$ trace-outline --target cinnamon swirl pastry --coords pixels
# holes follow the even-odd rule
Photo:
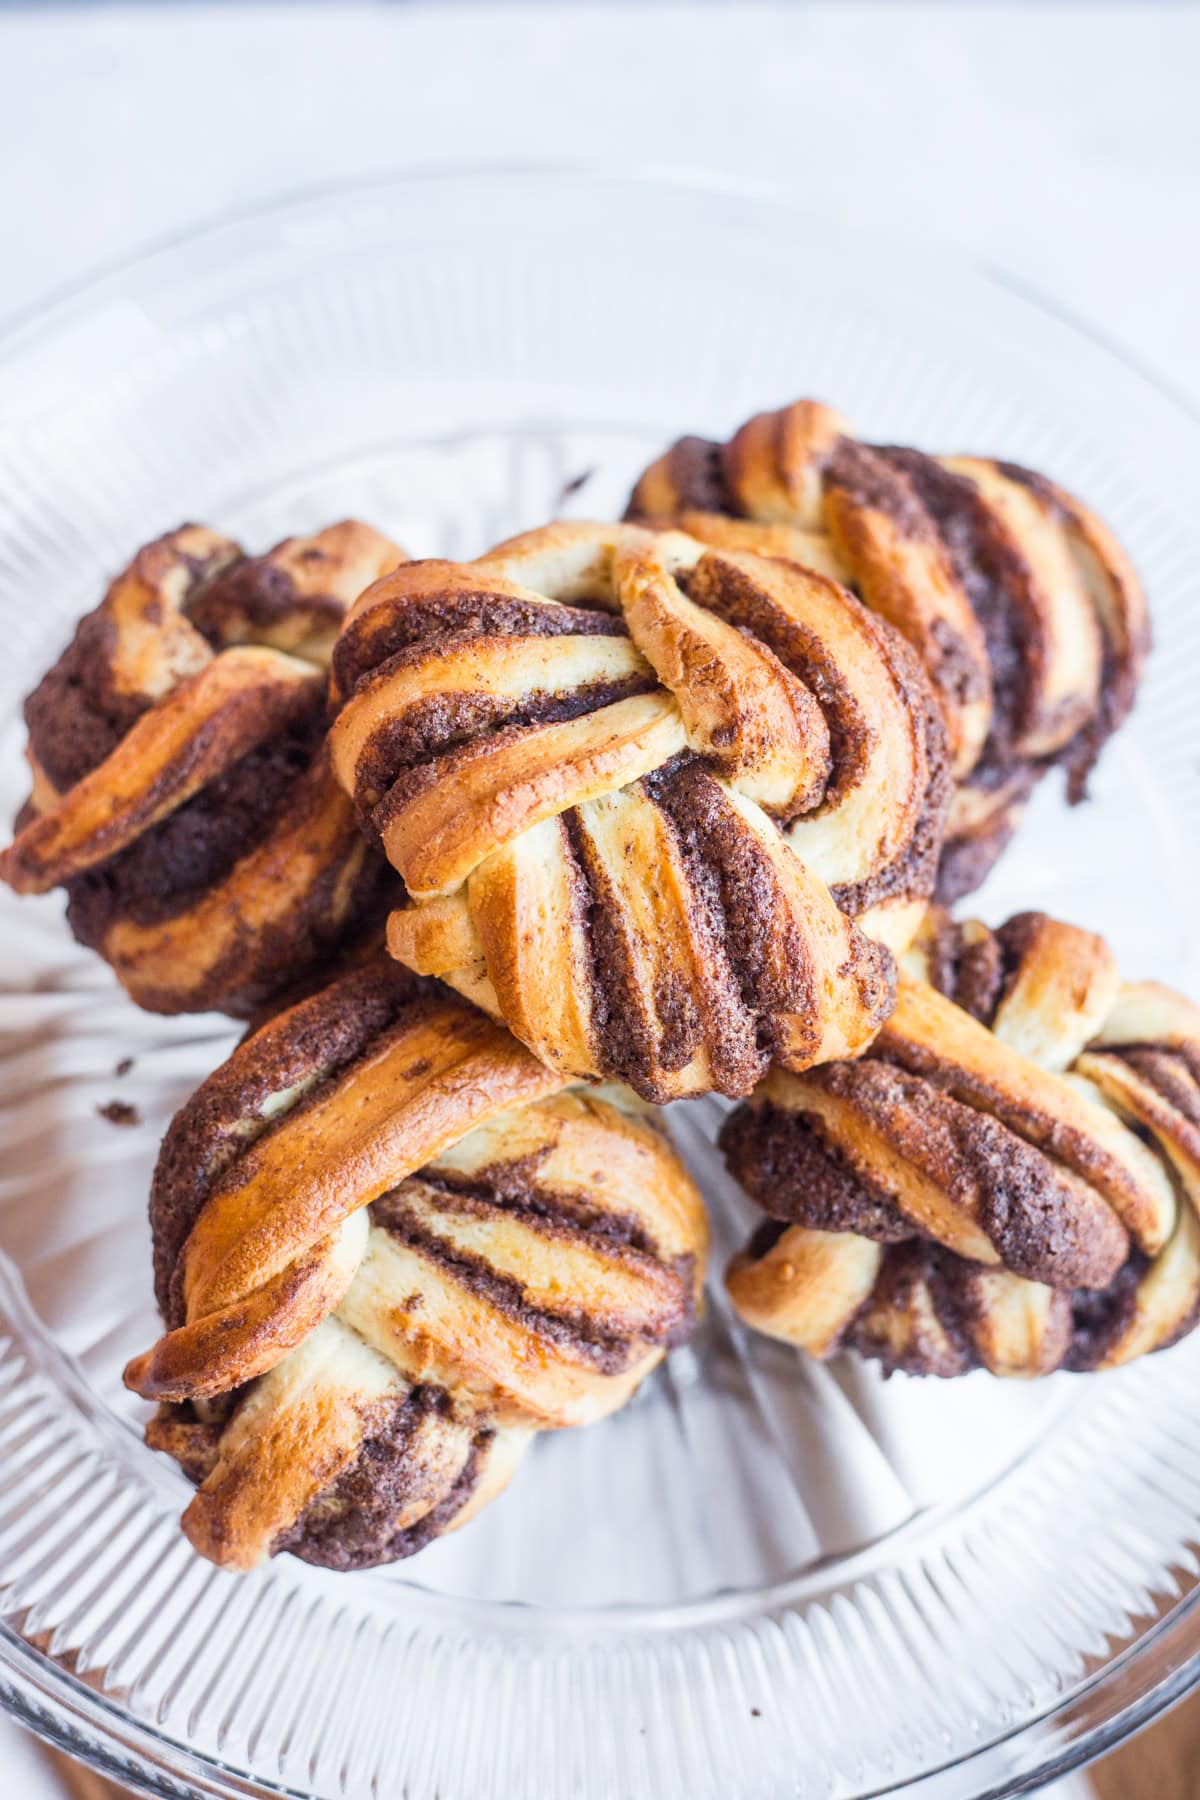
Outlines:
[[[125,1371],[131,1388],[162,1403],[147,1440],[175,1457],[198,1487],[182,1521],[192,1545],[219,1565],[242,1570],[283,1549],[338,1570],[404,1558],[471,1516],[502,1487],[534,1431],[593,1422],[618,1408],[669,1347],[687,1335],[700,1299],[708,1229],[699,1196],[651,1114],[624,1090],[569,1088],[503,1030],[457,997],[379,957],[270,1021],[247,1039],[177,1115],[162,1146],[151,1197],[156,1286],[167,1334]]]
[[[845,1346],[910,1373],[951,1376],[980,1366],[1002,1376],[1110,1368],[1178,1341],[1200,1317],[1200,1009],[1154,983],[1121,983],[1104,940],[1038,913],[1019,915],[995,932],[974,921],[957,927],[935,913],[907,962],[896,1011],[864,1060],[795,1076],[776,1071],[727,1122],[721,1139],[731,1170],[772,1217],[728,1271],[728,1288],[740,1315],[757,1328],[824,1357]]]
[[[362,842],[351,809],[330,773],[326,743],[328,662],[344,612],[363,587],[404,558],[401,550],[367,526],[348,520],[254,558],[204,526],[187,525],[142,548],[79,627],[72,642],[25,704],[33,787],[12,845],[0,855],[0,877],[21,894],[66,887],[68,920],[77,939],[103,955],[137,1004],[159,1013],[217,1009],[244,1015],[307,974],[373,911],[380,911],[385,887],[381,860]]]
[[[793,1069],[862,1050],[893,1004],[892,948],[911,941],[932,886],[949,793],[942,726],[927,682],[905,642],[828,577],[758,555],[712,550],[686,535],[599,524],[557,524],[512,540],[473,563],[412,562],[377,583],[355,604],[334,650],[334,692],[344,703],[330,734],[335,772],[404,881],[411,900],[388,924],[391,953],[421,974],[440,976],[507,1026],[561,1075],[616,1077],[653,1101],[715,1089],[746,1094],[774,1056]]]
[[[1043,477],[1014,464],[975,457],[931,457],[911,449],[860,444],[839,415],[817,402],[803,401],[749,420],[726,444],[684,437],[646,470],[634,489],[627,517],[674,522],[707,543],[780,555],[844,582],[909,641],[930,677],[946,718],[957,788],[939,874],[938,897],[949,902],[978,886],[1013,833],[1035,783],[1055,762],[1065,765],[1071,802],[1081,799],[1095,758],[1132,706],[1150,635],[1142,591],[1126,556],[1102,523],[1077,500]]]

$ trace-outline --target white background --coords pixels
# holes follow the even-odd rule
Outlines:
[[[361,172],[450,160],[557,155],[700,165],[790,189],[867,222],[880,218],[952,240],[1095,322],[1200,400],[1200,7],[1183,4],[893,4],[590,6],[560,3],[533,6],[261,5],[28,6],[0,13],[0,180],[4,189],[0,316],[145,239],[297,186]],[[606,266],[619,279],[619,245]]]
[[[548,156],[689,165],[776,186],[853,218],[948,240],[1096,325],[1200,407],[1200,9],[1189,5],[905,4],[586,6],[260,5],[28,6],[0,12],[0,317],[37,304],[38,296],[162,234],[307,184],[410,165]],[[40,1765],[24,1760],[0,1720],[0,1777],[19,1800],[40,1796]],[[588,279],[622,279],[620,244],[601,245]]]

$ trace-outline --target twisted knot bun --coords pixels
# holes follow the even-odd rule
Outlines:
[[[773,1057],[794,1069],[863,1049],[893,1004],[891,946],[909,942],[931,891],[949,791],[940,718],[919,666],[901,639],[826,577],[752,554],[715,551],[678,532],[654,534],[628,526],[562,523],[515,539],[473,563],[413,562],[379,582],[356,603],[334,651],[334,692],[345,702],[330,735],[335,771],[406,884],[412,904],[390,917],[389,949],[414,970],[443,979],[507,1024],[538,1057],[564,1075],[617,1077],[652,1101],[712,1090],[745,1094]]]
[[[935,913],[908,960],[895,1013],[865,1060],[797,1077],[774,1073],[725,1126],[722,1141],[731,1169],[773,1218],[730,1269],[727,1286],[747,1322],[823,1357],[844,1345],[911,1373],[954,1375],[979,1366],[1007,1376],[1111,1367],[1174,1342],[1200,1318],[1200,1012],[1155,983],[1121,984],[1104,940],[1040,914],[1018,915],[995,933],[975,921],[956,927]]]
[[[705,542],[785,556],[845,583],[904,636],[920,658],[943,708],[958,785],[939,876],[939,897],[948,902],[978,886],[1010,837],[1036,781],[1057,761],[1066,764],[1071,800],[1082,798],[1088,772],[1108,737],[1128,715],[1150,640],[1141,586],[1122,550],[1098,519],[1060,487],[1018,465],[971,457],[931,457],[909,449],[857,443],[842,417],[817,402],[804,401],[752,418],[725,444],[685,437],[646,470],[633,491],[628,517],[675,522]]]
[[[163,1144],[151,1195],[157,1295],[169,1331],[125,1372],[130,1387],[164,1403],[147,1439],[176,1457],[199,1486],[183,1520],[193,1546],[219,1564],[242,1569],[283,1548],[330,1567],[358,1567],[402,1557],[469,1517],[500,1488],[533,1431],[594,1421],[619,1407],[669,1346],[688,1334],[701,1291],[708,1231],[700,1198],[662,1133],[628,1093],[571,1090],[499,1027],[452,995],[379,958],[278,1016],[249,1037],[178,1113]]]
[[[33,787],[13,844],[0,856],[0,877],[22,894],[66,886],[69,921],[78,940],[98,950],[139,1005],[161,1013],[216,1009],[245,1015],[312,968],[379,899],[381,865],[359,837],[351,809],[331,776],[325,742],[328,661],[342,617],[361,588],[402,559],[402,551],[365,525],[347,521],[253,559],[207,528],[188,525],[144,547],[77,629],[74,640],[25,704]]]

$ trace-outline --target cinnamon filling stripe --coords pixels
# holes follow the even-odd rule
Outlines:
[[[442,1390],[416,1387],[397,1405],[393,1415],[365,1437],[354,1462],[301,1513],[294,1526],[274,1539],[271,1555],[286,1550],[322,1566],[343,1570],[365,1568],[411,1556],[445,1530],[465,1512],[486,1481],[497,1435],[492,1429],[463,1427],[435,1405]]]
[[[527,1300],[521,1280],[498,1275],[486,1258],[451,1246],[417,1219],[397,1209],[372,1234],[371,1247],[355,1284],[342,1303],[340,1315],[411,1380],[431,1380],[475,1395],[484,1405],[500,1394],[520,1411],[550,1423],[572,1423],[579,1400],[598,1396],[606,1383],[646,1366],[653,1343],[604,1336],[596,1324],[573,1309],[538,1308]]]
[[[903,1069],[869,1059],[813,1072],[805,1078],[804,1109],[819,1121],[820,1132],[871,1186],[883,1186],[915,1229],[979,1263],[1004,1264],[1025,1277],[1062,1287],[1101,1286],[1111,1279],[1126,1257],[1129,1239],[1099,1193],[987,1113],[980,1113]]]
[[[372,885],[379,865],[358,832],[349,802],[331,781],[315,783],[295,796],[296,806],[224,876],[195,895],[178,895],[174,905],[147,923],[118,914],[105,935],[102,949],[118,971],[135,971],[141,1005],[157,1001],[164,1010],[177,1010],[182,996],[196,1004],[205,994],[224,997],[226,1009],[246,1015],[242,993],[266,995],[311,960],[311,946],[334,939],[363,888]]]
[[[457,637],[500,636],[534,637],[577,636],[626,637],[626,627],[619,615],[582,606],[569,606],[522,589],[516,584],[480,578],[478,583],[464,583],[461,566],[433,563],[406,568],[385,590],[378,589],[348,621],[335,647],[333,658],[334,686],[341,697],[350,698],[363,680],[391,659],[415,646],[433,646]],[[453,574],[453,585],[446,584],[447,569]]]
[[[689,1302],[678,1275],[641,1250],[526,1209],[454,1194],[415,1177],[373,1204],[372,1219],[415,1250],[439,1263],[450,1277],[487,1300],[509,1318],[557,1342],[578,1341],[586,1359],[618,1357],[612,1368],[624,1367],[631,1345],[670,1341]]]
[[[251,1569],[318,1494],[356,1460],[373,1411],[403,1398],[405,1386],[389,1364],[334,1317],[321,1323],[250,1390],[221,1435],[216,1465],[190,1502],[183,1519],[184,1531],[197,1550],[228,1567]]]
[[[366,1046],[394,1023],[402,1009],[415,1006],[416,979],[386,958],[352,974],[274,1018],[241,1043],[176,1116],[168,1130],[156,1168],[151,1197],[151,1217],[155,1246],[156,1296],[168,1325],[182,1323],[183,1310],[178,1278],[180,1252],[209,1193],[234,1160],[332,1077],[359,1057]]]
[[[565,722],[516,727],[448,754],[438,766],[436,780],[410,798],[398,786],[379,817],[385,850],[417,900],[453,892],[489,854],[529,827],[638,779],[686,748],[685,733],[672,696],[658,691],[633,697]]]
[[[314,688],[321,683],[308,666],[275,652],[248,647],[218,657],[136,721],[105,762],[75,785],[51,810],[30,822],[0,859],[2,876],[20,892],[43,891],[114,855],[266,739],[300,722],[311,710]]]
[[[471,1211],[481,1205],[500,1211],[551,1237],[564,1232],[569,1240],[584,1243],[595,1240],[600,1249],[624,1246],[654,1258],[659,1252],[642,1219],[630,1211],[606,1211],[585,1189],[556,1189],[537,1179],[536,1166],[492,1164],[467,1178],[453,1176],[439,1160],[418,1171],[418,1178],[429,1190],[436,1190],[447,1210]]]
[[[688,875],[669,822],[638,788],[610,794],[571,811],[564,819],[571,857],[584,885],[583,925],[590,957],[591,1033],[599,1065],[642,1086],[654,1081],[656,1068],[679,1071],[703,1053],[704,1037],[699,998],[711,974],[697,968],[691,924],[694,907]]]
[[[420,1171],[425,1179],[453,1187],[478,1188],[498,1202],[526,1205],[598,1233],[622,1238],[653,1254],[673,1256],[694,1245],[702,1219],[701,1203],[689,1178],[683,1173],[665,1134],[656,1122],[625,1110],[620,1095],[571,1088],[481,1126]],[[606,1129],[603,1157],[597,1157],[595,1131],[601,1119]]]
[[[185,1289],[191,1317],[228,1305],[281,1271],[295,1256],[484,1118],[554,1089],[559,1081],[487,1018],[450,1004],[430,1008],[388,1030],[333,1084],[326,1084],[261,1137],[209,1195],[185,1249]],[[286,1220],[280,1220],[279,1193],[289,1195]]]
[[[926,985],[902,976],[897,1008],[877,1039],[877,1053],[984,1112],[991,1113],[1019,1137],[1040,1148],[1101,1193],[1141,1248],[1151,1255],[1162,1247],[1175,1221],[1175,1196],[1157,1158],[1101,1107],[1095,1107],[1063,1079],[1032,1064]]]
[[[339,807],[340,792],[320,748],[323,725],[323,700],[319,683],[313,686],[310,710],[212,776],[202,787],[97,865],[68,879],[69,921],[79,940],[103,951],[107,934],[117,920],[148,927],[177,917],[226,880],[275,830],[299,827],[322,811],[338,810],[351,833],[355,829],[352,809]]]
[[[874,452],[890,467],[905,476],[935,522],[958,579],[984,632],[993,691],[993,714],[989,739],[994,754],[1009,757],[1038,714],[1038,689],[1049,652],[1044,621],[1033,586],[1031,569],[974,482],[935,459],[910,449],[887,447]]]
[[[566,703],[581,711],[600,703],[591,696],[640,682],[645,692],[657,685],[649,666],[626,637],[556,636],[464,638],[451,645],[416,646],[376,669],[342,711],[334,741],[335,766],[344,786],[363,802],[368,789],[381,793],[400,771],[433,755],[445,744],[466,741],[501,724],[548,716],[548,708]],[[409,716],[419,708],[424,729],[408,724]]]

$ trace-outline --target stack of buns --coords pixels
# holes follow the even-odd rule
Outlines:
[[[1061,762],[1071,798],[1132,704],[1149,637],[1142,591],[1102,523],[1059,486],[1011,463],[863,444],[826,406],[804,402],[753,418],[727,442],[682,438],[638,479],[624,523],[551,523],[463,563],[412,560],[367,525],[346,521],[252,558],[213,531],[189,525],[141,549],[26,703],[33,787],[0,873],[19,893],[65,888],[71,928],[152,1011],[225,1010],[255,1026],[175,1118],[162,1147],[150,1202],[161,1338],[125,1375],[158,1408],[146,1432],[197,1484],[184,1527],[202,1554],[235,1569],[282,1550],[343,1570],[409,1555],[497,1494],[534,1432],[593,1421],[618,1408],[699,1315],[708,1243],[704,1208],[655,1108],[713,1092],[740,1102],[720,1133],[729,1167],[768,1217],[726,1273],[732,1303],[747,1324],[821,1357],[846,1348],[915,1374],[1105,1369],[1178,1340],[1200,1317],[1200,1014],[1166,989],[1121,981],[1101,939],[1033,912],[998,928],[953,923],[944,905],[977,885],[1016,828],[1033,785]]]

